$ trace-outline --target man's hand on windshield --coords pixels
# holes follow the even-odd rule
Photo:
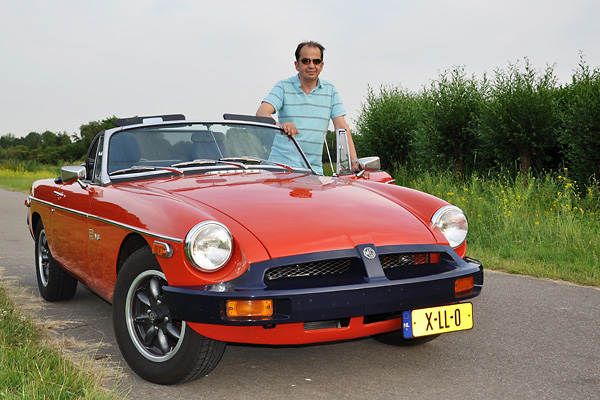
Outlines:
[[[275,112],[275,108],[271,104],[266,102],[262,102],[259,108],[256,113],[257,116],[270,117]],[[288,136],[294,137],[298,134],[298,130],[295,125],[291,122],[286,122],[282,124],[278,124]]]
[[[352,162],[351,167],[353,172],[359,174],[360,172],[360,177],[365,179],[369,179],[370,176],[369,171],[365,170],[363,170],[362,166],[357,162]]]
[[[285,122],[285,123],[278,125],[283,129],[285,133],[292,137],[294,137],[298,134],[298,130],[294,124],[290,122]]]

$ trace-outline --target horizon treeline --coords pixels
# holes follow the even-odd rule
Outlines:
[[[79,134],[69,135],[65,133],[55,133],[48,131],[42,133],[32,132],[23,137],[16,137],[12,134],[9,134],[0,136],[0,161],[28,162],[51,165],[55,165],[71,161],[83,160],[93,139],[99,132],[116,127],[113,122],[118,118],[113,116],[100,121],[94,121],[81,125]]]

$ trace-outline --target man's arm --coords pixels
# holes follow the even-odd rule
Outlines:
[[[266,102],[262,102],[256,113],[256,117],[257,116],[271,117],[275,110],[272,104]],[[277,124],[282,127],[285,133],[293,137],[297,135],[298,131],[294,124],[290,122],[288,122],[281,124]]]
[[[351,167],[353,171],[359,171],[360,169],[357,161],[354,161],[358,159],[354,144],[350,130],[349,126],[346,121],[344,116],[340,116],[333,119],[334,130],[341,129],[345,129],[347,133],[348,143],[352,163]]]
[[[256,116],[267,117],[271,117],[274,112],[275,114],[275,109],[270,103],[266,102],[262,102],[260,106],[256,112]]]

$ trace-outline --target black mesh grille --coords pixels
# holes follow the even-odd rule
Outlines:
[[[341,259],[327,260],[320,261],[297,264],[269,269],[265,273],[265,281],[271,281],[283,278],[292,278],[331,275],[339,275],[346,274],[350,268],[350,259],[345,258]]]
[[[427,264],[431,262],[431,258],[429,253],[401,253],[397,254],[388,254],[379,256],[380,262],[384,270],[398,267],[415,265],[422,264]]]

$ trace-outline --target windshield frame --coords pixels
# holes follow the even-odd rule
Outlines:
[[[162,128],[189,127],[190,131],[201,127],[205,129],[217,126],[231,129],[237,127],[257,127],[277,131],[273,137],[286,134],[279,126],[265,123],[233,120],[181,120],[175,121],[131,125],[108,130],[104,133],[103,141],[104,155],[100,161],[102,165],[101,180],[103,185],[115,182],[138,180],[158,177],[207,173],[216,174],[222,171],[227,173],[236,172],[263,170],[268,171],[298,172],[318,175],[312,168],[306,156],[295,139],[291,135],[287,137],[297,152],[298,160],[302,162],[302,167],[295,166],[291,167],[286,163],[270,162],[265,158],[266,164],[248,164],[245,168],[230,162],[224,162],[215,159],[215,165],[199,165],[191,167],[177,168],[170,165],[157,166],[152,170],[137,171],[133,169],[129,172],[120,171],[118,175],[109,175],[115,171],[109,172],[109,160],[111,156],[109,152],[111,139],[117,135],[126,132],[132,133],[147,130],[158,130]],[[252,153],[247,156],[253,157]],[[222,157],[226,161],[227,157]]]

